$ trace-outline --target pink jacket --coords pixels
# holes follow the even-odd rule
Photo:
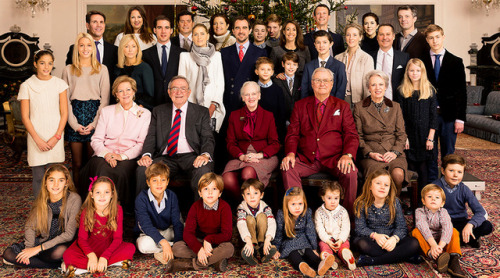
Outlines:
[[[111,105],[103,108],[99,117],[94,135],[92,136],[91,145],[94,151],[95,155],[99,156],[101,154],[110,152],[125,155],[130,159],[134,159],[139,155],[142,150],[143,144],[148,131],[151,117],[151,112],[144,108],[137,106],[134,102],[134,106],[129,110],[126,122],[124,115],[125,112],[119,104]]]

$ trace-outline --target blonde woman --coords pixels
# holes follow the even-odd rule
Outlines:
[[[129,34],[124,36],[120,43],[118,51],[118,64],[114,71],[114,77],[125,75],[131,77],[136,81],[137,85],[136,99],[137,103],[150,110],[154,107],[153,99],[154,95],[154,77],[153,72],[150,66],[142,60],[142,53],[139,42],[134,35]]]

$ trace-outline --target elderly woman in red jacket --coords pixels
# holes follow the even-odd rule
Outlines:
[[[244,180],[251,178],[257,178],[267,187],[271,175],[278,164],[278,160],[276,155],[280,149],[280,145],[273,115],[273,113],[265,110],[258,105],[261,96],[260,87],[256,82],[248,81],[243,84],[241,91],[241,97],[246,106],[231,113],[227,133],[227,150],[229,154],[233,159],[228,162],[222,175],[224,180],[224,186],[229,195],[225,200],[239,200],[241,195],[240,190],[239,179]]]

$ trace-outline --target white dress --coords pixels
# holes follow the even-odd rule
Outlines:
[[[136,33],[134,33],[134,34],[138,41],[139,42],[140,50],[143,51],[146,49],[147,49],[156,44],[157,40],[155,35],[153,35],[153,39],[151,42],[147,43],[142,41],[140,37],[140,34]],[[118,47],[119,47],[121,39],[123,38],[124,34],[123,32],[122,32],[118,34],[115,40],[115,41],[114,45]]]
[[[60,108],[59,95],[69,87],[62,79],[52,76],[50,80],[40,80],[34,75],[21,84],[18,97],[18,100],[30,100],[30,112],[29,110],[30,120],[35,130],[42,140],[47,141],[56,134],[60,120]],[[60,139],[52,150],[44,152],[40,151],[33,138],[28,133],[27,144],[28,153],[27,160],[30,167],[45,165],[49,163],[57,163],[64,162],[65,158],[64,145],[64,140]]]

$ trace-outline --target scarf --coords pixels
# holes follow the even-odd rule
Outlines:
[[[256,119],[256,115],[257,109],[255,111],[251,112],[249,111],[247,107],[245,107],[246,116],[245,118],[245,122],[243,127],[243,131],[251,138],[253,138],[255,126]]]
[[[210,84],[210,80],[208,74],[207,66],[211,63],[211,58],[215,52],[215,48],[213,44],[207,43],[208,47],[199,47],[193,44],[190,53],[191,57],[194,61],[200,68],[198,72],[197,83],[193,88],[202,88],[202,93],[196,95],[198,105],[204,105],[204,97],[205,87]]]

